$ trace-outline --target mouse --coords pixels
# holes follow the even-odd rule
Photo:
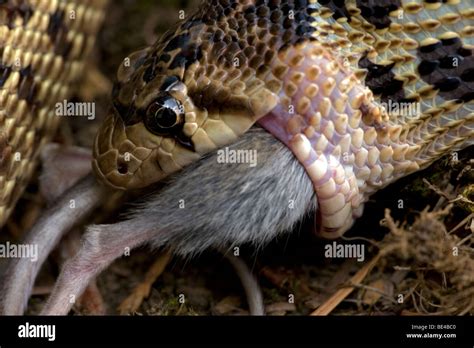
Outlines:
[[[140,246],[147,245],[154,249],[168,247],[179,257],[191,258],[209,249],[215,249],[225,254],[239,274],[246,291],[251,314],[263,314],[262,297],[257,283],[240,258],[232,255],[232,248],[248,243],[259,249],[271,241],[290,232],[300,220],[316,211],[317,202],[311,181],[298,161],[287,147],[259,126],[255,126],[234,143],[228,146],[227,151],[250,150],[256,151],[257,157],[255,167],[245,163],[220,163],[218,151],[210,153],[202,159],[170,177],[162,187],[135,200],[119,222],[112,224],[92,224],[87,227],[82,239],[82,246],[76,255],[65,263],[42,313],[46,315],[67,315],[75,302],[70,300],[79,297],[90,282],[116,259],[123,256],[124,252]],[[23,258],[11,263],[4,275],[1,308],[1,314],[16,315],[23,313],[40,267],[62,236],[78,223],[92,213],[110,194],[111,190],[99,184],[92,175],[88,174],[60,197],[43,215],[25,238],[24,243],[35,243],[39,245],[40,254],[35,264]],[[75,199],[75,213],[71,214],[70,199]]]

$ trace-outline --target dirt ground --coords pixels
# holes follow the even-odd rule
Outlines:
[[[354,315],[474,314],[474,157],[472,148],[459,152],[457,162],[450,156],[443,158],[426,170],[401,180],[373,196],[366,206],[364,215],[355,225],[341,242],[364,244],[368,251],[364,261],[324,258],[324,247],[330,242],[317,239],[312,232],[313,220],[304,221],[287,237],[272,243],[265,249],[256,251],[249,246],[241,248],[241,253],[256,274],[263,289],[267,313],[271,315],[307,315],[317,309],[319,314]],[[153,285],[149,296],[133,315],[243,315],[248,313],[244,292],[237,276],[221,254],[208,252],[192,260],[173,258],[163,273]],[[92,98],[97,102],[97,115],[104,114],[107,108],[109,88],[119,64],[126,55],[154,41],[157,35],[175,22],[179,10],[189,11],[188,1],[145,1],[121,0],[114,2],[100,37],[91,67],[97,66],[99,70],[86,81],[77,96],[78,100]],[[99,277],[97,284],[108,314],[117,314],[119,305],[144,278],[146,271],[160,255],[160,251],[141,249],[117,261]],[[1,238],[18,239],[27,227],[33,223],[44,205],[34,180],[21,200],[19,207],[1,233]],[[58,257],[51,257],[41,274],[30,303],[29,313],[36,313],[43,304],[58,273]],[[77,145],[90,146],[100,118],[93,124],[78,119],[65,125],[56,141],[70,143],[71,135]],[[94,312],[94,306],[86,305],[73,311],[79,315]],[[349,285],[354,291],[348,295],[340,290]],[[179,302],[181,293],[185,299],[184,303]]]

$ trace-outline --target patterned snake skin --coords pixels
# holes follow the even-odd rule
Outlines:
[[[373,192],[406,175],[425,167],[444,154],[469,146],[474,142],[474,13],[472,0],[402,0],[322,0],[318,1],[292,0],[211,0],[203,2],[198,11],[171,30],[153,45],[126,58],[119,70],[113,93],[113,106],[95,141],[93,167],[97,177],[110,186],[121,189],[143,188],[199,159],[204,154],[231,143],[257,122],[290,148],[305,167],[314,185],[318,201],[318,225],[320,235],[333,238],[345,232],[362,213],[364,203]],[[26,73],[10,74],[14,69],[7,49],[9,40],[1,43],[4,48],[0,78],[3,95],[11,95],[14,101],[25,100],[24,109],[33,97],[44,109],[43,114],[16,108],[7,109],[9,123],[2,117],[2,128],[10,129],[8,140],[13,152],[17,151],[18,128],[30,131],[24,152],[45,141],[57,124],[57,118],[44,116],[53,101],[62,100],[63,96],[51,95],[70,83],[77,70],[58,66],[56,74],[64,73],[63,83],[54,88],[47,78],[53,73],[45,67],[27,70],[30,80],[20,80]],[[38,48],[40,62],[55,49],[51,33],[68,27],[56,9],[65,6],[62,1],[13,1],[0,6],[4,30],[18,30],[21,34],[28,26],[27,16],[45,16],[44,23],[37,19],[39,35],[45,35],[43,51]],[[91,40],[101,17],[102,1],[83,1],[84,11],[90,11],[91,20],[81,42]],[[2,186],[18,177],[25,181],[29,174],[26,169],[8,170],[2,177]],[[16,195],[3,188],[2,219],[11,208]],[[43,93],[27,93],[24,84],[32,79],[40,79]],[[76,30],[62,35],[74,40],[83,27],[77,24]],[[32,119],[39,119],[49,119],[34,127],[28,126]],[[4,150],[3,161],[10,168],[14,161],[8,159]],[[10,106],[2,96],[2,108]]]
[[[56,131],[60,118],[55,113],[55,104],[70,97],[72,88],[83,73],[84,61],[94,44],[97,32],[101,25],[107,0],[71,0],[67,1],[49,0],[9,0],[0,2],[0,227],[4,224],[36,167],[36,158],[42,145],[49,141]]]

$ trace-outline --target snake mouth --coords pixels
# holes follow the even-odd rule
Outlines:
[[[92,164],[93,170],[97,178],[103,183],[113,188],[121,190],[142,188],[148,184],[150,180],[144,173],[144,167],[148,167],[153,166],[153,182],[167,175],[160,166],[158,162],[152,160],[155,150],[142,146],[136,144],[129,139],[126,128],[121,118],[112,114],[105,120],[98,133],[95,139],[93,153],[94,158]],[[160,142],[152,144],[154,149]],[[147,168],[148,173],[151,168]]]

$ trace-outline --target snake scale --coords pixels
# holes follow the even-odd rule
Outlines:
[[[113,90],[110,114],[99,131],[94,146],[93,170],[101,182],[118,189],[134,189],[146,187],[179,170],[210,152],[233,142],[256,122],[289,147],[304,167],[313,183],[318,202],[317,226],[322,237],[334,238],[345,232],[362,213],[364,203],[372,193],[400,178],[427,166],[442,155],[464,148],[474,143],[474,12],[472,0],[318,0],[209,0],[202,3],[198,11],[179,23],[154,44],[127,57],[119,69]],[[18,1],[0,2],[2,60],[0,67],[2,150],[0,220],[4,222],[31,174],[38,149],[50,138],[59,124],[51,106],[68,96],[103,16],[105,1]],[[76,13],[76,20],[68,20],[68,13]],[[20,66],[15,66],[15,57],[20,57]],[[22,160],[14,162],[17,153]]]
[[[0,227],[6,221],[36,167],[36,158],[42,145],[51,140],[59,125],[60,117],[55,114],[55,104],[69,98],[83,73],[86,57],[93,47],[97,33],[104,17],[105,0],[60,1],[56,0],[9,0],[0,2]]]

